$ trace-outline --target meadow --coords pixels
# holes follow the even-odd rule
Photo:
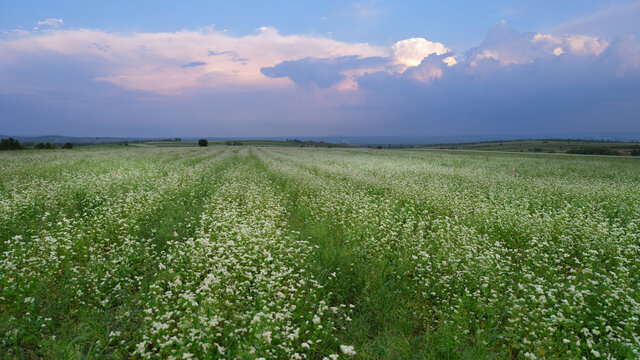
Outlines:
[[[112,146],[39,151],[29,150],[0,153],[0,358],[103,359],[153,358],[166,359],[553,359],[640,358],[640,158],[425,150],[331,149],[284,147],[122,147]]]

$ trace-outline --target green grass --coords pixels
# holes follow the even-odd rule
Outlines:
[[[82,147],[69,150],[6,152],[0,154],[0,352],[5,358],[296,358],[428,359],[631,358],[640,357],[639,328],[640,304],[640,175],[637,158],[525,154],[500,152],[349,149],[245,146],[173,147],[154,144],[131,146]]]

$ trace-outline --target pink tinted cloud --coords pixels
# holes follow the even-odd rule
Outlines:
[[[171,33],[146,33],[120,34],[88,29],[62,30],[52,30],[24,33],[19,36],[0,38],[0,46],[3,50],[3,57],[0,61],[0,72],[3,65],[19,64],[23,59],[56,54],[95,65],[95,80],[107,82],[126,89],[148,91],[166,94],[178,94],[191,89],[204,88],[253,87],[282,87],[293,86],[289,79],[270,79],[260,73],[261,68],[274,65],[286,60],[293,60],[308,57],[335,57],[353,55],[365,57],[388,55],[388,49],[363,43],[346,43],[323,37],[303,35],[281,35],[276,29],[263,27],[255,34],[237,37],[213,30],[183,31]]]

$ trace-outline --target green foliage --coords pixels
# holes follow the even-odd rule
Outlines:
[[[606,147],[593,147],[595,148],[590,148],[572,149],[567,151],[568,154],[573,154],[596,155],[620,155],[618,152]]]
[[[38,143],[35,145],[35,149],[55,149],[55,146],[48,142],[44,143],[40,142],[42,143]]]
[[[18,140],[10,137],[8,138],[4,138],[0,140],[0,150],[19,150],[23,148]]]
[[[64,149],[71,149],[73,148],[73,144],[69,142],[65,142],[67,143],[63,144],[61,148]]]
[[[198,145],[202,147],[204,147],[208,146],[208,140],[206,139],[199,139],[198,141]]]

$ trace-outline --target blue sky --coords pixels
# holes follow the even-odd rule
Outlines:
[[[440,135],[513,134],[522,136],[574,132],[640,131],[640,54],[639,35],[640,1],[469,1],[447,2],[403,1],[273,1],[269,2],[247,1],[0,1],[0,118],[0,134],[54,134],[109,136],[207,136]]]
[[[448,44],[451,48],[462,51],[481,42],[488,28],[498,21],[505,20],[522,31],[548,31],[558,26],[616,7],[622,7],[635,1],[618,1],[584,0],[579,2],[562,2],[547,0],[519,0],[457,1],[453,2],[437,1],[321,1],[316,2],[298,1],[223,1],[201,0],[197,1],[141,0],[88,1],[84,0],[67,1],[33,0],[10,1],[2,0],[0,4],[0,27],[6,30],[22,27],[28,29],[39,21],[49,18],[59,18],[64,20],[66,26],[76,28],[93,28],[117,32],[170,32],[185,29],[197,29],[214,25],[216,29],[227,30],[234,35],[243,35],[252,33],[261,26],[275,27],[283,34],[310,34],[327,35],[342,41],[368,42],[376,44],[390,44],[401,39],[422,36]]]

